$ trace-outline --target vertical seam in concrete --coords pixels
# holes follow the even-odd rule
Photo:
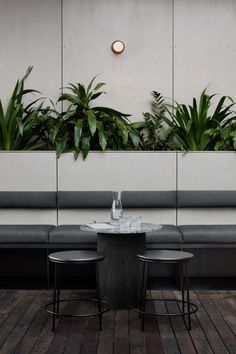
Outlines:
[[[175,17],[175,5],[174,1],[176,0],[172,0],[172,103],[174,103],[175,97]]]
[[[57,210],[56,214],[57,222],[57,227],[58,225],[58,218],[59,220],[58,213],[58,192],[57,194],[58,190],[58,159],[56,156],[56,194],[57,192],[56,199],[56,205],[57,203],[56,210]]]
[[[175,0],[172,0],[172,103],[174,106],[175,96]],[[176,152],[175,155],[176,160],[175,164],[176,172],[175,170],[176,176],[175,174],[176,178],[176,225],[178,225],[178,209],[177,205],[178,185],[178,152]],[[173,107],[172,109],[172,114],[173,112]]]
[[[61,92],[63,91],[64,79],[64,38],[63,31],[64,33],[63,19],[64,21],[63,17],[64,13],[63,12],[63,0],[61,0],[60,18],[61,32]],[[63,109],[63,104],[61,101],[61,112]]]
[[[178,203],[177,205],[178,201],[178,153],[176,150],[176,225],[178,225]]]

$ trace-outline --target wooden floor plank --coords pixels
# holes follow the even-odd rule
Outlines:
[[[82,343],[80,351],[80,354],[96,354],[97,352],[98,340],[99,326],[98,317],[96,316],[94,317],[88,317],[86,320],[86,329],[82,338]],[[93,303],[88,303],[87,309],[88,313],[91,312],[96,312],[97,310],[97,306]]]
[[[171,320],[172,324],[178,344],[181,353],[185,354],[191,354],[196,353],[196,350],[185,324],[182,317],[171,317]],[[166,302],[167,310],[170,313],[178,313],[179,309],[177,304],[176,303],[171,301],[172,302]],[[166,291],[162,293],[164,299],[175,299],[175,294],[171,291]]]
[[[171,354],[175,354],[180,353],[178,345],[172,325],[170,318],[166,317],[157,317],[160,334],[164,352]],[[162,299],[159,301],[154,301],[154,308],[156,313],[167,313],[167,311],[163,298],[161,291],[152,291],[152,297],[155,298]]]
[[[234,334],[235,336],[236,334],[236,308],[234,305],[236,299],[233,299],[230,293],[228,291],[227,294],[224,290],[224,292],[218,291],[219,297],[220,295],[219,299],[214,300],[215,303],[224,318],[224,319]]]
[[[191,299],[199,308],[198,312],[192,316],[192,331],[188,332],[182,318],[176,318],[146,317],[144,331],[141,330],[141,320],[137,312],[125,310],[111,311],[103,315],[103,331],[99,332],[98,318],[57,318],[55,332],[51,331],[52,319],[44,310],[45,304],[51,300],[52,292],[32,290],[0,290],[0,354],[52,354],[149,354],[183,354],[199,353],[208,354],[217,354],[236,353],[236,292],[228,291],[197,291],[191,292]],[[177,311],[178,304],[169,302],[167,306],[162,302],[157,302],[149,301],[147,309],[155,312]],[[97,306],[91,303],[87,305],[83,302],[62,303],[62,308],[73,311],[95,311]],[[181,294],[177,291],[152,291],[151,297],[162,297],[179,298]],[[65,297],[77,295],[77,291],[63,290],[61,294]],[[83,296],[95,296],[84,292]]]
[[[200,324],[195,314],[191,314],[191,322],[192,328],[190,332],[189,333],[191,337],[196,349],[198,353],[202,353],[209,354],[213,353],[212,349],[205,334],[202,329]],[[183,299],[182,298],[181,294],[179,291],[175,291],[174,293],[176,298],[179,300]],[[195,296],[193,291],[189,294],[191,295],[190,302],[191,300],[194,304],[195,303],[194,298],[197,296]]]
[[[114,328],[115,326],[114,333],[114,354],[124,354],[129,353],[129,329],[128,325],[129,321],[128,316],[128,311],[126,310],[117,310],[119,311],[115,311],[115,321]]]
[[[56,326],[54,336],[50,344],[47,354],[56,354],[54,353],[60,354],[64,353],[64,351],[66,347],[67,340],[72,322],[72,318],[70,317],[59,317],[56,321]],[[62,311],[66,313],[71,313],[73,310],[73,304],[70,302],[65,302],[60,305],[61,306],[60,311]],[[72,291],[63,291],[61,295],[61,299],[69,298],[73,295]]]
[[[129,310],[129,325],[130,345],[130,353],[135,354],[146,354],[145,343],[145,332],[141,330],[141,321],[137,312],[131,310],[130,312]]]
[[[209,297],[199,295],[199,298],[202,305],[205,309],[219,334],[225,346],[229,352],[230,353],[236,353],[236,341],[235,337],[230,328],[224,320],[224,317],[223,317],[214,303],[214,299],[210,300]]]
[[[198,306],[198,310],[196,313],[196,317],[198,320],[199,326],[201,326],[203,332],[214,354],[224,354],[228,353],[228,352],[214,325],[211,320],[198,298],[200,292],[196,291],[197,292],[191,292],[191,298],[194,303]]]
[[[32,349],[31,353],[36,354],[43,354],[47,353],[52,350],[52,346],[57,347],[57,338],[58,340],[58,350],[61,350],[62,346],[62,341],[64,346],[66,339],[65,335],[63,335],[63,330],[58,333],[56,331],[60,324],[61,323],[59,322],[64,323],[65,318],[60,318],[56,320],[56,329],[54,333],[52,330],[52,318],[49,314],[45,314],[47,315],[47,321]],[[71,292],[66,291],[62,291],[61,296],[63,297],[67,297],[69,296]],[[62,302],[61,309],[63,309],[69,304],[63,303]],[[52,301],[52,291],[49,292],[50,296],[49,301]]]
[[[27,312],[27,311],[33,300],[37,292],[33,291],[20,291],[17,293],[16,302],[15,300],[12,307],[10,310],[9,315],[5,321],[4,322],[0,329],[0,353],[1,351],[6,349],[2,349],[3,346],[6,341],[8,341],[10,347],[12,347],[12,343],[7,339],[11,336],[11,333],[17,326],[25,312]],[[16,340],[20,340],[19,336]]]
[[[22,341],[28,331],[30,335],[30,333],[33,328],[32,324],[37,317],[38,313],[42,311],[41,306],[43,297],[41,292],[34,292],[33,296],[31,299],[27,296],[25,297],[25,301],[29,306],[27,310],[23,315],[15,327],[11,332],[1,349],[1,354],[6,354],[12,351],[17,348],[17,354],[24,353],[30,353],[35,340],[37,339],[32,336],[26,336],[30,340]],[[38,328],[38,323],[36,325]],[[33,343],[32,341],[33,338]]]
[[[83,336],[86,329],[86,318],[73,318],[72,321],[71,325],[64,352],[64,354],[79,353],[81,349]],[[84,313],[85,309],[84,303],[83,301],[79,301],[74,303],[74,312],[80,314]],[[83,295],[76,293],[78,292],[73,292],[73,297],[83,297]]]
[[[151,316],[146,318],[145,321],[144,331],[145,341],[146,354],[164,353],[163,351],[163,347],[161,341],[159,328],[157,322],[156,317]],[[153,312],[155,311],[154,307],[153,302],[147,300],[146,309],[144,309],[148,312]],[[151,298],[151,294],[149,291],[147,294],[147,299],[150,300]]]
[[[14,307],[15,302],[16,302],[18,297],[18,293],[15,291],[10,290],[4,291],[6,290],[0,290],[0,328],[8,317],[9,317],[9,314]]]
[[[99,332],[98,341],[98,348],[97,353],[100,354],[112,354],[114,349],[114,327],[115,321],[114,323],[115,316],[115,312],[114,310],[110,310],[110,311],[104,314],[103,317],[102,326],[103,324],[103,330]]]
[[[50,301],[48,291],[44,291],[40,290],[37,298],[38,310],[33,319],[32,323],[29,325],[28,329],[17,346],[17,354],[26,354],[30,353],[35,343],[46,323],[48,319],[48,315],[44,309],[45,304]]]

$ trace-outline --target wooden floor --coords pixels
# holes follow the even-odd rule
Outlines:
[[[126,354],[199,353],[236,353],[236,291],[197,291],[191,292],[192,301],[199,305],[199,310],[192,318],[192,331],[188,333],[182,318],[147,318],[145,322],[145,329],[143,333],[140,329],[140,320],[137,313],[125,310],[111,311],[105,314],[103,318],[103,331],[98,332],[98,318],[61,318],[57,320],[55,333],[51,331],[51,319],[44,309],[44,305],[51,300],[51,292],[42,290],[0,290],[0,353],[15,353],[19,354],[28,353],[41,354],[45,353],[56,354],[64,353],[71,354],[91,354],[95,353],[104,354]],[[64,305],[64,310],[69,311],[73,305],[77,311],[92,311],[93,303],[88,305],[84,302],[77,304],[71,302]],[[160,311],[174,311],[177,305],[171,302],[166,306],[160,302],[150,302],[150,308]],[[152,291],[149,296],[158,297],[179,298],[179,291]],[[77,295],[76,291],[66,291],[61,292],[63,296]],[[91,291],[88,296],[94,296]],[[81,296],[86,297],[85,292]]]

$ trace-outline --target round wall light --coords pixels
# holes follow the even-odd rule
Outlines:
[[[125,47],[124,43],[120,40],[117,40],[113,41],[111,45],[111,49],[114,54],[120,54],[124,52]]]

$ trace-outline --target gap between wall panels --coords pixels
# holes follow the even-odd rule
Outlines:
[[[63,34],[64,28],[63,18],[64,14],[63,7],[63,0],[61,0],[61,5],[60,3],[61,9],[60,14],[61,18],[60,22],[61,28],[61,92],[63,92],[64,82],[64,38]],[[63,101],[61,101],[61,113],[63,110]]]
[[[174,17],[175,15],[175,4],[174,0],[172,0],[172,104],[174,104],[175,96],[175,61],[175,33],[174,35],[175,27]],[[172,109],[173,111],[173,108]]]

